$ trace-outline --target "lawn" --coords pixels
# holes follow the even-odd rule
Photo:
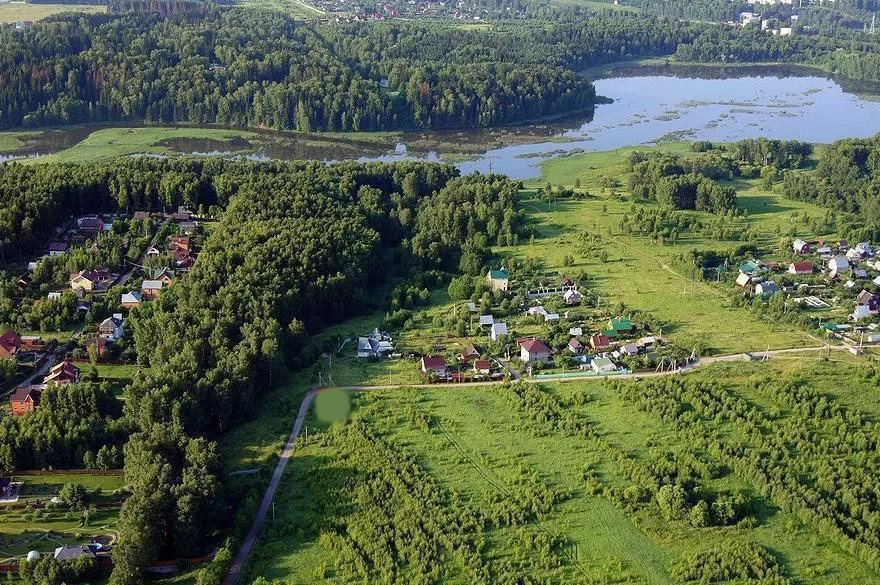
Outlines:
[[[9,2],[7,3],[0,3],[0,23],[10,23],[22,21],[37,21],[52,15],[64,12],[80,12],[92,14],[106,12],[106,5],[93,5],[83,4],[79,5],[69,4],[34,4],[22,2]]]
[[[25,482],[21,493],[22,498],[44,498],[56,495],[63,485],[69,483],[75,483],[83,485],[88,490],[100,489],[105,495],[124,486],[124,480],[122,474],[115,474],[63,473],[61,474],[40,474],[16,476],[16,480]]]
[[[475,509],[483,509],[495,495],[514,492],[523,468],[568,495],[548,515],[529,524],[527,530],[563,536],[566,547],[558,551],[563,567],[561,583],[581,578],[586,582],[607,583],[625,582],[663,584],[677,583],[671,575],[672,565],[686,553],[738,538],[764,544],[782,560],[785,572],[798,582],[825,585],[873,581],[875,576],[836,545],[806,526],[796,516],[781,511],[754,491],[746,480],[730,473],[704,483],[712,491],[735,490],[752,494],[757,523],[754,527],[696,529],[683,522],[665,522],[651,509],[627,512],[602,495],[593,495],[583,488],[583,471],[589,467],[597,471],[605,484],[622,487],[629,485],[616,460],[623,453],[638,459],[657,449],[675,452],[683,448],[679,434],[652,416],[633,409],[600,381],[542,385],[559,402],[588,420],[602,438],[599,442],[541,429],[503,398],[500,388],[472,387],[382,390],[359,396],[356,416],[366,421],[375,432],[415,456],[422,468],[445,489],[457,493]],[[297,528],[316,509],[304,478],[325,472],[338,455],[333,448],[319,441],[298,448],[279,490],[276,519],[269,521],[265,538],[249,565],[248,575],[305,583],[325,582],[319,575],[333,575],[334,555]],[[690,375],[716,379],[728,377],[747,388],[749,378],[771,375],[800,375],[819,380],[833,369],[849,365],[781,361],[764,363],[724,364]],[[518,533],[516,528],[494,528],[485,533],[490,558],[512,560],[509,541]],[[412,412],[420,412],[432,422],[429,430],[412,423]],[[343,510],[356,505],[353,501],[341,504]],[[467,582],[452,578],[446,582]]]
[[[96,508],[87,525],[82,525],[80,511],[59,510],[34,512],[21,509],[10,509],[0,504],[0,558],[24,554],[31,550],[50,552],[57,546],[87,542],[90,537],[103,535],[115,537],[119,510],[116,506]],[[92,495],[91,503],[101,506],[115,503],[117,499],[112,493],[124,485],[123,475],[77,474],[39,474],[15,476],[15,480],[24,482],[19,502],[38,501],[44,502],[59,493],[65,483],[77,483],[83,485]]]

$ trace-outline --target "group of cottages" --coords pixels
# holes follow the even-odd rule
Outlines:
[[[826,267],[827,271],[827,277],[831,280],[844,278],[861,279],[868,279],[869,269],[880,273],[880,262],[876,258],[876,252],[871,243],[867,242],[860,242],[851,247],[845,239],[830,243],[823,240],[816,242],[810,242],[800,239],[795,239],[792,243],[792,248],[795,253],[802,256],[812,255],[817,256]],[[792,263],[789,267],[789,272],[793,274],[811,274],[814,269],[813,262],[799,261]],[[874,278],[876,284],[880,285],[880,274]]]
[[[28,270],[32,273],[36,268],[37,264],[41,258],[59,256],[68,253],[74,245],[81,245],[101,232],[112,228],[112,222],[108,222],[98,215],[89,215],[78,218],[66,225],[56,228],[56,240],[49,242],[46,253],[39,258],[28,263]]]
[[[428,379],[465,381],[465,372],[470,372],[473,379],[500,378],[501,374],[495,371],[490,360],[481,358],[479,353],[474,346],[470,345],[459,354],[458,363],[447,364],[445,357],[436,355],[424,356],[421,361],[421,371]]]
[[[189,235],[170,236],[167,252],[173,261],[177,269],[185,271],[192,267],[195,261],[195,257],[193,252],[191,239]],[[157,247],[152,246],[146,250],[146,257],[159,257],[163,252]]]
[[[21,416],[34,411],[38,405],[42,393],[51,383],[57,386],[77,383],[79,379],[79,369],[69,361],[63,361],[51,367],[41,383],[21,386],[15,389],[10,398],[10,408],[13,416]]]

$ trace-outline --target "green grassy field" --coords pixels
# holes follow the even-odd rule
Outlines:
[[[243,138],[247,140],[259,138],[257,134],[245,131],[204,128],[178,128],[150,127],[148,128],[103,128],[90,133],[84,140],[69,148],[36,160],[40,162],[90,162],[137,154],[165,155],[174,153],[173,149],[161,142],[174,139],[227,141],[237,138]]]
[[[299,0],[244,0],[238,3],[240,6],[249,8],[274,10],[288,14],[296,18],[309,19],[323,16],[327,14]]]
[[[33,4],[22,2],[9,2],[7,3],[0,3],[0,23],[10,23],[22,21],[37,21],[52,15],[64,12],[80,12],[93,14],[106,12],[106,5],[89,5],[85,4],[81,5],[61,4]]]
[[[769,323],[758,319],[745,310],[731,307],[723,288],[682,276],[669,264],[672,257],[692,248],[731,249],[741,242],[711,240],[686,234],[673,244],[659,244],[646,237],[623,234],[618,227],[619,219],[631,210],[633,203],[627,196],[624,162],[631,151],[651,148],[629,147],[612,151],[589,153],[549,160],[542,165],[543,179],[530,182],[532,186],[550,184],[571,187],[580,180],[581,190],[592,194],[588,199],[559,200],[551,204],[529,191],[524,192],[521,203],[541,235],[534,243],[498,250],[503,255],[539,258],[548,270],[561,270],[564,255],[573,255],[576,263],[571,269],[586,269],[601,292],[632,307],[649,311],[672,324],[668,331],[673,336],[684,334],[705,336],[717,351],[725,353],[747,350],[818,344],[816,339],[790,325]],[[814,205],[788,200],[761,187],[758,180],[738,180],[734,184],[738,192],[738,207],[748,210],[748,216],[730,220],[738,230],[757,230],[760,245],[774,247],[779,239],[778,232],[786,233],[795,225],[799,237],[831,236],[835,234],[812,234],[803,224],[794,222],[795,217],[823,217],[827,210]],[[608,262],[577,253],[583,234],[600,234]],[[684,156],[691,154],[688,143],[673,143],[652,147]],[[709,213],[687,212],[708,221],[714,219]]]
[[[677,584],[671,573],[672,565],[686,553],[733,540],[746,540],[764,545],[783,561],[784,572],[798,583],[824,584],[873,582],[875,576],[836,545],[801,522],[796,516],[781,511],[754,491],[746,480],[730,473],[705,483],[704,489],[743,491],[752,495],[756,521],[754,526],[697,529],[681,522],[666,522],[649,508],[630,512],[584,489],[583,473],[588,467],[597,471],[605,484],[622,487],[627,486],[615,458],[622,454],[639,459],[652,450],[679,451],[682,438],[653,416],[636,411],[600,382],[542,385],[559,402],[588,420],[603,438],[598,442],[543,430],[538,423],[523,422],[522,414],[503,398],[500,389],[467,387],[373,391],[358,398],[356,415],[381,436],[416,457],[423,469],[447,491],[454,492],[475,509],[484,509],[493,498],[516,491],[523,468],[567,495],[550,513],[527,524],[524,531],[562,536],[566,546],[557,552],[562,565],[552,582]],[[318,441],[298,449],[281,486],[277,503],[278,512],[249,567],[249,575],[305,583],[321,583],[339,577],[334,571],[334,555],[314,537],[297,528],[318,509],[304,479],[331,472],[337,454],[333,447]],[[690,376],[724,379],[748,389],[750,380],[770,375],[803,375],[825,390],[832,389],[832,371],[852,376],[850,359],[841,355],[842,362],[785,361],[747,364],[724,364]],[[489,559],[514,561],[508,545],[521,529],[511,527],[490,529],[485,536]],[[410,423],[413,410],[432,420],[429,430]],[[864,390],[855,387],[842,392],[851,398]],[[443,582],[468,582],[460,578],[451,578]]]

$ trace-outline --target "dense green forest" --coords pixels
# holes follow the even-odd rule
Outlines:
[[[222,515],[214,513],[222,505],[216,448],[208,439],[232,427],[252,412],[258,389],[265,388],[283,368],[309,364],[318,356],[302,342],[305,335],[358,312],[378,276],[436,265],[458,265],[465,250],[483,250],[482,232],[493,231],[502,239],[517,237],[521,222],[513,211],[511,195],[518,186],[498,176],[457,178],[455,167],[423,164],[300,164],[191,161],[184,159],[92,166],[91,203],[124,206],[142,197],[161,199],[160,184],[176,184],[185,167],[200,188],[192,191],[192,204],[228,205],[189,276],[129,319],[140,359],[152,367],[149,377],[139,378],[126,389],[124,416],[104,431],[104,412],[95,420],[70,417],[78,426],[64,432],[53,408],[41,408],[38,415],[7,423],[12,426],[27,424],[34,439],[60,433],[69,439],[74,431],[89,434],[68,457],[90,460],[103,445],[118,445],[114,429],[134,431],[126,447],[125,473],[132,492],[122,511],[122,539],[114,554],[114,583],[135,583],[145,562],[163,555],[184,555],[198,552],[222,524]],[[467,224],[447,239],[442,250],[416,248],[410,252],[400,246],[410,241],[426,241],[422,231],[437,229],[435,223],[422,221],[421,210],[431,211],[434,196],[441,206],[453,199],[485,220]],[[5,431],[6,467],[76,463],[57,459],[23,460],[28,451],[17,427]],[[42,176],[42,167],[16,175],[32,183]],[[82,176],[75,167],[67,167],[69,183],[81,186]],[[67,196],[62,177],[53,175],[60,188],[54,198]],[[52,199],[40,202],[54,210]]]
[[[644,56],[673,54],[683,61],[779,61],[818,64],[859,79],[880,80],[877,43],[847,34],[816,33],[780,38],[752,28],[726,27],[627,14],[573,14],[571,18],[496,23],[491,29],[463,30],[443,23],[305,24],[277,12],[213,7],[208,10],[187,10],[184,2],[178,11],[121,11],[103,15],[59,15],[23,29],[2,27],[0,38],[0,128],[103,121],[214,124],[300,130],[361,131],[412,128],[488,127],[588,109],[596,101],[593,84],[573,72],[589,66]]]
[[[419,27],[393,27],[376,34],[366,27],[350,26],[312,27],[275,12],[214,9],[203,15],[177,15],[165,18],[155,14],[126,13],[118,16],[61,16],[21,30],[6,27],[0,34],[0,128],[109,120],[208,123],[301,130],[362,131],[408,127],[458,127],[489,126],[591,108],[595,94],[590,82],[532,52],[530,58],[496,52],[488,34],[446,31],[444,43],[426,44],[426,30]]]
[[[830,208],[832,215],[831,221],[836,224],[839,232],[856,241],[876,240],[880,235],[880,135],[867,139],[848,139],[837,141],[822,151],[817,168],[813,171],[786,172],[782,186],[784,195],[792,199],[812,202]]]
[[[321,350],[305,342],[307,335],[362,311],[375,287],[392,274],[410,274],[413,283],[425,269],[467,267],[467,272],[480,272],[488,259],[488,245],[518,241],[523,222],[512,201],[520,185],[497,175],[459,177],[454,166],[418,163],[384,164],[265,163],[182,158],[178,159],[135,159],[93,165],[2,165],[0,177],[9,201],[2,217],[8,250],[35,245],[74,213],[182,205],[213,211],[222,217],[203,244],[196,267],[157,300],[130,314],[127,320],[139,362],[151,366],[149,376],[136,378],[125,390],[123,412],[94,405],[114,405],[105,387],[90,384],[48,391],[40,409],[32,416],[6,419],[0,427],[0,464],[5,471],[50,466],[117,467],[125,440],[125,481],[132,491],[121,514],[121,540],[114,552],[114,583],[139,583],[143,566],[152,559],[202,553],[224,527],[219,476],[221,466],[213,439],[252,414],[258,396],[287,370],[311,364]],[[122,226],[135,235],[143,226]],[[442,246],[430,244],[442,232]]]

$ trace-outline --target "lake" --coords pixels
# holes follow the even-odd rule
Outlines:
[[[880,95],[880,88],[830,78],[807,68],[782,66],[716,67],[674,65],[670,66],[626,65],[611,69],[605,78],[594,80],[598,94],[614,101],[596,106],[594,112],[559,120],[505,128],[391,133],[379,136],[366,134],[306,135],[289,132],[249,131],[249,139],[233,138],[228,140],[176,139],[160,141],[161,152],[137,152],[137,145],[125,151],[134,155],[163,156],[176,153],[250,158],[255,160],[294,159],[385,161],[408,160],[453,161],[464,171],[498,172],[520,179],[540,177],[540,162],[553,157],[670,140],[708,140],[719,143],[761,137],[828,143],[845,137],[868,137],[880,132],[880,102],[861,95]],[[11,157],[39,156],[74,146],[104,126],[47,131]],[[127,132],[113,138],[114,145],[124,145]]]
[[[715,79],[677,74],[629,75],[595,80],[597,94],[614,99],[613,103],[597,105],[592,119],[577,122],[551,135],[552,140],[506,146],[489,150],[482,156],[458,163],[464,172],[491,170],[522,179],[540,176],[540,162],[565,150],[597,151],[667,140],[705,140],[727,142],[760,137],[827,143],[846,137],[869,137],[880,132],[880,103],[846,91],[834,80],[814,75],[779,73],[772,70],[757,72],[742,70],[743,76]],[[402,158],[397,155],[380,158],[387,161]]]

